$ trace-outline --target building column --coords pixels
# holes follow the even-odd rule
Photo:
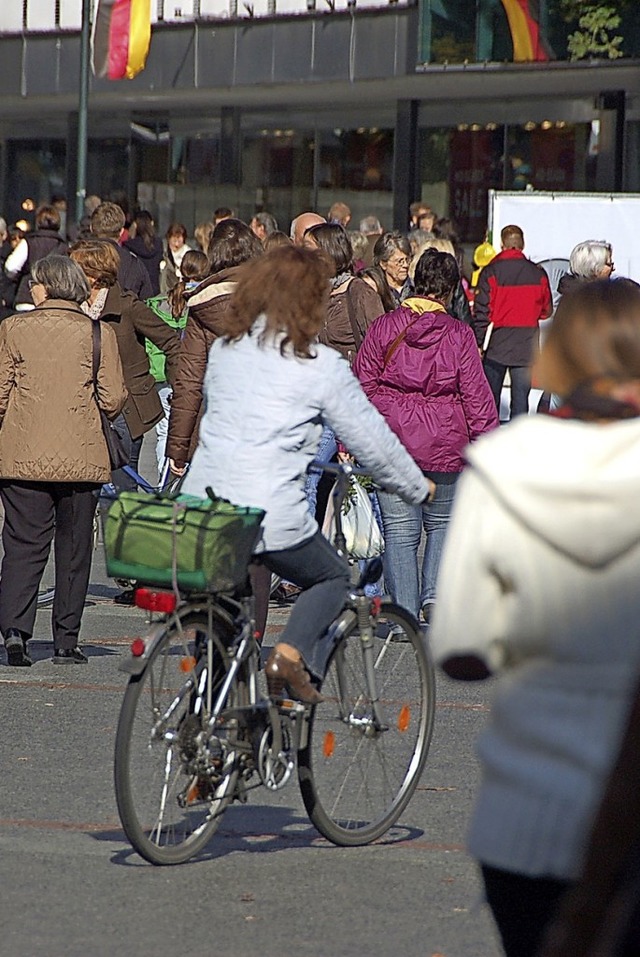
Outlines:
[[[419,158],[418,153],[418,114],[419,102],[415,100],[399,100],[397,104],[393,162],[393,227],[404,232],[407,228],[410,204],[420,198],[420,185],[418,181]]]
[[[431,0],[419,0],[418,54],[418,62],[424,64],[431,62],[432,17]]]
[[[624,89],[600,93],[598,101],[600,128],[599,133],[596,178],[596,189],[600,191],[621,192],[624,187],[624,144],[626,97]]]
[[[76,202],[78,159],[78,133],[79,119],[77,110],[68,114],[67,126],[65,169],[65,192],[67,203],[67,213],[69,226],[76,221]]]
[[[241,112],[239,108],[233,107],[221,107],[221,116],[219,175],[219,183],[227,185],[240,185],[242,180],[241,157]]]
[[[0,142],[0,200],[2,204],[0,208],[2,209],[3,215],[7,216],[6,210],[8,209],[8,197],[7,193],[8,179],[7,173],[8,161],[8,156],[7,143],[3,130]],[[9,226],[9,218],[7,218],[7,223]]]

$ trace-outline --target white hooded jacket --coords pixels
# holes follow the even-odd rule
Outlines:
[[[304,489],[307,468],[315,456],[324,422],[329,424],[363,467],[369,468],[377,482],[416,505],[428,495],[429,485],[411,457],[364,394],[347,363],[336,350],[322,345],[314,345],[314,358],[298,359],[289,351],[284,357],[279,349],[283,336],[260,342],[265,320],[258,318],[250,333],[230,344],[218,338],[211,348],[203,389],[206,407],[200,428],[199,442],[182,491],[203,497],[209,485],[216,494],[235,503],[265,509],[266,515],[257,552],[289,549],[311,538],[319,527],[309,511]]]
[[[479,741],[483,780],[471,827],[470,849],[482,863],[532,876],[575,877],[591,819],[616,750],[640,666],[640,419],[601,425],[539,416],[523,418],[479,441],[467,451],[470,465],[460,481],[441,569],[431,640],[435,657],[440,662],[453,655],[473,654],[482,657],[492,671],[502,670],[489,725]]]

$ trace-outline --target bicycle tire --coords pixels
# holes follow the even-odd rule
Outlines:
[[[201,756],[196,767],[197,736],[205,723],[202,705],[196,715],[198,697],[206,701],[206,686],[209,680],[205,654],[198,656],[196,644],[209,630],[208,612],[197,610],[182,616],[182,636],[174,621],[169,620],[142,673],[131,676],[124,695],[116,736],[114,770],[116,800],[124,832],[134,849],[146,860],[157,865],[181,864],[189,860],[207,844],[220,824],[224,811],[234,796],[238,772],[237,763],[225,742],[226,728],[215,738],[216,760],[224,762],[219,782],[208,776],[211,740],[208,744],[204,767]],[[226,673],[229,661],[226,648],[233,632],[230,624],[221,615],[213,618],[214,661],[214,696]],[[239,694],[237,682],[229,690],[228,705],[235,704]],[[194,690],[188,679],[194,676],[203,693]],[[165,716],[165,722],[159,735],[159,716]],[[167,720],[167,709],[177,702],[175,709]],[[190,670],[186,675],[183,670],[185,660]]]
[[[356,620],[332,652],[322,690],[326,702],[316,706],[310,717],[307,742],[298,755],[298,774],[302,798],[309,817],[320,833],[335,845],[358,846],[377,840],[396,822],[412,797],[425,765],[432,736],[435,706],[435,673],[425,640],[412,616],[402,608],[390,602],[383,602],[378,616],[374,618],[374,658],[377,689],[385,728],[377,730],[372,719],[373,711],[365,677],[363,653]],[[403,640],[390,633],[402,628]]]

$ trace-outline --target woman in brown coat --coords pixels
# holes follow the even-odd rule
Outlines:
[[[177,377],[174,383],[166,453],[172,461],[172,466],[179,473],[191,459],[197,443],[199,418],[201,413],[203,381],[210,347],[220,333],[231,295],[235,288],[240,265],[263,253],[262,244],[245,223],[235,219],[228,219],[220,222],[214,229],[208,249],[211,271],[211,276],[199,284],[193,295],[188,298],[188,318],[182,342]]]
[[[183,475],[197,446],[203,396],[202,392],[209,351],[214,341],[225,329],[224,320],[242,265],[255,257],[263,254],[263,245],[246,224],[236,219],[221,220],[214,230],[209,244],[208,253],[212,275],[199,284],[193,295],[188,298],[188,317],[182,342],[177,376],[173,389],[166,450],[173,472]],[[261,634],[265,631],[268,609],[270,574],[266,566],[251,566],[250,572],[256,603],[256,627]]]
[[[304,234],[305,247],[323,251],[332,264],[330,284],[331,288],[324,327],[320,331],[318,338],[320,342],[337,350],[351,364],[371,323],[385,312],[380,296],[370,285],[360,278],[353,275],[353,253],[351,243],[347,233],[341,225],[333,223],[311,226]],[[338,451],[338,440],[332,429],[325,424],[316,456],[317,461],[328,464]],[[316,514],[318,489],[321,473],[317,471],[307,475],[305,490],[312,514]]]
[[[120,260],[116,249],[106,240],[84,240],[76,243],[71,249],[71,257],[83,270],[90,287],[89,310],[93,318],[100,319],[103,327],[108,325],[115,333],[128,394],[122,413],[113,425],[130,449],[129,463],[133,468],[137,467],[143,436],[165,415],[155,387],[155,380],[150,371],[145,339],[149,340],[165,354],[167,380],[172,385],[176,375],[180,345],[178,332],[166,324],[133,293],[123,291],[117,280]],[[135,481],[120,471],[114,474],[114,483],[120,489],[136,487]]]
[[[367,282],[353,275],[353,252],[348,235],[341,225],[334,223],[321,223],[307,230],[304,237],[305,247],[322,250],[332,263],[331,293],[329,298],[326,321],[318,337],[320,342],[338,350],[351,364],[370,324],[385,312],[380,296]]]
[[[94,391],[92,322],[79,307],[89,296],[89,288],[81,269],[66,256],[51,256],[36,262],[31,271],[31,291],[36,309],[7,318],[0,327],[0,494],[5,514],[2,538],[4,553],[0,583],[0,625],[10,666],[31,666],[26,644],[33,634],[39,586],[55,533],[55,595],[52,617],[54,663],[84,663],[88,660],[77,645],[91,565],[95,490],[110,478],[110,464],[97,406],[113,419],[127,400],[116,337],[109,327],[102,328],[100,358]]]

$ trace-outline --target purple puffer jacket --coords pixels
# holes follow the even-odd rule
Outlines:
[[[496,406],[483,370],[474,335],[470,327],[444,312],[433,311],[418,314],[405,305],[376,319],[368,330],[352,367],[365,392],[424,472],[461,472],[464,466],[463,452],[467,444],[498,425]],[[408,326],[406,337],[396,348],[385,367],[384,359],[391,345],[402,330]]]

